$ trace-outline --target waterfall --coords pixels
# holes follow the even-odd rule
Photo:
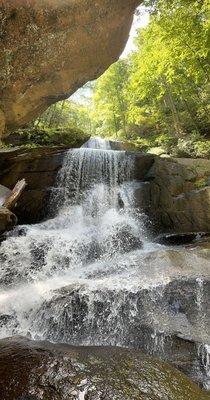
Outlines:
[[[196,361],[205,376],[203,382],[209,388],[209,346],[208,309],[209,283],[203,279],[203,274],[207,276],[206,267],[206,259],[201,257],[199,251],[174,248],[170,249],[157,243],[152,243],[145,228],[145,216],[140,209],[136,207],[135,196],[143,186],[142,182],[135,181],[134,176],[135,165],[133,155],[122,151],[112,151],[104,140],[95,140],[81,148],[67,151],[55,183],[49,203],[49,215],[47,220],[39,224],[19,226],[10,233],[0,247],[0,337],[29,334],[33,339],[46,339],[56,342],[65,342],[76,345],[116,345],[143,349],[158,357],[171,360],[176,354],[177,340],[182,342],[190,337],[197,343],[203,343],[195,353]]]
[[[206,317],[205,306],[204,308],[205,302],[204,283],[202,277],[200,277],[196,279],[196,295],[197,315],[197,323],[202,336],[204,337],[206,333],[206,329],[205,325]]]
[[[206,344],[200,344],[202,345],[198,346],[198,355],[200,362],[201,366],[201,370],[202,368],[204,374],[203,381],[204,386],[206,390],[210,390],[210,345]]]
[[[81,147],[87,148],[98,149],[111,150],[111,148],[110,141],[99,137],[92,137]]]
[[[197,322],[199,327],[200,333],[200,337],[202,337],[203,341],[203,343],[198,346],[198,358],[200,362],[202,372],[204,373],[204,387],[208,390],[210,390],[210,344],[206,344],[204,340],[208,340],[207,318],[206,311],[204,306],[206,303],[205,298],[204,283],[202,278],[198,278],[196,279],[197,287],[196,295],[197,311],[197,317],[198,321]]]
[[[68,151],[57,177],[56,187],[51,197],[50,204],[52,218],[36,225],[18,227],[18,235],[15,230],[0,247],[0,259],[2,266],[0,274],[0,283],[1,287],[0,298],[0,336],[29,333],[34,337],[49,337],[48,330],[52,333],[51,337],[52,341],[58,337],[56,327],[52,329],[53,323],[49,322],[45,312],[50,313],[50,304],[54,304],[54,298],[62,295],[63,290],[68,292],[69,304],[60,306],[60,299],[56,303],[56,311],[54,315],[60,330],[63,334],[62,340],[67,340],[66,332],[75,312],[84,313],[88,329],[89,324],[95,324],[100,312],[97,308],[104,299],[104,292],[100,289],[100,285],[109,287],[118,285],[117,275],[123,270],[125,275],[123,279],[128,279],[128,268],[136,252],[141,251],[144,239],[144,227],[139,214],[133,207],[133,192],[135,185],[132,181],[133,167],[133,158],[122,151],[115,151],[100,149],[82,148]],[[124,307],[124,292],[113,300],[117,306],[109,312],[116,314],[116,310]],[[63,310],[69,313],[73,313],[72,317],[68,315],[69,323],[63,320]],[[71,338],[78,336],[76,326]],[[105,325],[105,313],[100,323]],[[80,341],[87,341],[85,334]],[[112,322],[119,318],[113,315]]]
[[[90,193],[101,196],[105,195],[104,200],[107,200],[107,206],[117,208],[118,206],[118,200],[117,196],[121,195],[124,188],[119,185],[123,183],[128,183],[132,180],[133,166],[133,158],[129,157],[130,156],[125,157],[125,152],[117,151],[111,151],[81,148],[69,152],[64,160],[63,166],[58,175],[57,180],[58,189],[59,196],[56,196],[54,200],[54,204],[59,206],[61,214],[63,211],[62,205],[69,207],[73,204],[79,204],[80,198],[84,194],[84,190],[91,189],[85,193],[90,195]],[[101,199],[98,197],[98,203],[102,209]]]

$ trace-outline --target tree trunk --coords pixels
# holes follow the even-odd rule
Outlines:
[[[173,123],[176,134],[178,137],[182,136],[182,129],[181,124],[179,118],[178,112],[176,108],[176,106],[174,102],[173,96],[170,85],[166,80],[164,77],[163,82],[163,84],[165,88],[166,92],[166,100],[169,107],[171,111],[172,115]]]
[[[117,132],[118,134],[117,123],[116,116],[113,110],[113,115],[115,130],[115,137],[117,140]]]
[[[56,103],[52,106],[51,107],[51,115],[49,121],[48,128],[51,128],[53,124],[54,114],[55,109],[56,111],[56,104],[58,103]]]

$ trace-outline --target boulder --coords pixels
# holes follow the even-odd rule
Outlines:
[[[24,179],[27,183],[26,188],[17,202],[15,209],[15,214],[17,215],[19,223],[34,223],[38,222],[46,216],[47,210],[47,205],[50,193],[56,179],[57,171],[61,168],[65,151],[66,150],[59,147],[38,147],[40,148],[28,149],[12,149],[0,152],[0,183],[12,189],[18,181]]]
[[[3,207],[0,206],[0,235],[1,235],[5,232],[12,229],[15,225],[17,223],[17,219],[15,215],[10,211],[7,208]]]
[[[3,205],[6,198],[11,195],[11,190],[4,186],[0,184],[0,206],[2,206]]]
[[[149,216],[152,223],[154,231],[159,232],[172,232],[176,233],[195,232],[201,231],[208,232],[210,225],[210,188],[209,184],[210,170],[210,160],[200,159],[176,159],[155,157],[154,162],[144,178],[145,184],[141,189],[136,191],[136,206],[141,208]]]
[[[2,0],[0,9],[1,17],[1,44],[0,49],[1,55],[0,68],[1,72],[0,111],[0,130],[13,130],[17,127],[22,126],[35,118],[51,104],[67,98],[87,81],[96,79],[119,57],[126,43],[131,25],[135,8],[138,4],[139,0],[79,0],[75,1],[69,0],[58,1],[54,0],[31,0],[27,2],[23,0]]]
[[[33,400],[71,400],[82,399],[97,400],[101,399],[112,400],[154,400],[206,400],[210,397],[193,383],[188,378],[168,364],[154,359],[138,351],[119,348],[103,347],[74,347],[63,344],[54,344],[47,342],[37,342],[21,337],[4,339],[0,341],[0,397],[5,400]]]
[[[156,239],[156,242],[166,245],[184,245],[197,243],[199,245],[207,242],[210,241],[210,233],[204,232],[185,232],[187,233],[167,234],[163,234],[159,235]]]

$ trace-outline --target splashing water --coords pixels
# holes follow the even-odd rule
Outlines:
[[[205,324],[206,318],[206,314],[204,306],[205,302],[204,295],[204,284],[203,279],[199,277],[199,278],[196,279],[196,295],[197,313],[197,317],[199,326],[203,336],[206,334],[206,329]]]
[[[89,291],[88,298],[93,298],[92,294],[102,286],[110,285],[114,287],[120,285],[116,277],[122,269],[125,273],[122,279],[126,281],[129,275],[127,269],[128,265],[132,265],[132,258],[137,250],[142,248],[144,237],[144,228],[139,218],[139,213],[133,208],[132,199],[134,185],[132,184],[133,160],[123,152],[119,151],[95,150],[82,148],[68,152],[57,178],[57,187],[54,191],[51,200],[51,211],[55,216],[40,224],[20,227],[21,235],[12,234],[2,245],[0,249],[0,258],[2,265],[0,276],[1,291],[0,298],[1,311],[0,324],[0,336],[30,333],[34,336],[38,334],[45,335],[42,328],[43,320],[40,324],[40,316],[43,312],[42,305],[53,298],[56,290],[71,285],[75,288],[80,287]],[[75,291],[72,295],[73,302],[75,298]]]
[[[164,247],[150,242],[145,229],[145,215],[135,207],[135,191],[144,184],[134,180],[134,158],[125,152],[108,150],[105,141],[93,145],[103,148],[90,149],[90,142],[87,147],[68,151],[58,174],[56,183],[49,203],[49,219],[39,224],[21,226],[14,230],[0,246],[0,337],[20,334],[25,335],[29,334],[34,338],[47,339],[66,342],[77,345],[116,345],[143,348],[151,353],[163,358],[168,344],[167,339],[173,331],[181,329],[186,337],[195,322],[204,331],[206,312],[204,305],[206,295],[202,274],[206,268],[206,261],[190,250],[185,254],[177,250],[169,250]],[[188,280],[189,272],[197,287],[193,292],[193,301],[186,300],[186,293],[182,286],[184,277]],[[208,378],[209,370],[209,353],[204,346],[198,355]],[[196,304],[195,318],[191,321],[185,314],[188,304]],[[177,283],[169,287],[175,276]],[[173,267],[178,259],[177,268]],[[185,265],[184,269],[179,266]]]

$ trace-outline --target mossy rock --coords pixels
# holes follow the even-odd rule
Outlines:
[[[64,128],[38,129],[32,128],[34,129],[27,128],[18,130],[12,133],[8,136],[4,138],[3,144],[8,146],[15,146],[32,147],[42,146],[46,145],[51,146],[59,145],[72,148],[79,147],[83,144],[89,139],[90,135],[77,128],[65,127]]]

